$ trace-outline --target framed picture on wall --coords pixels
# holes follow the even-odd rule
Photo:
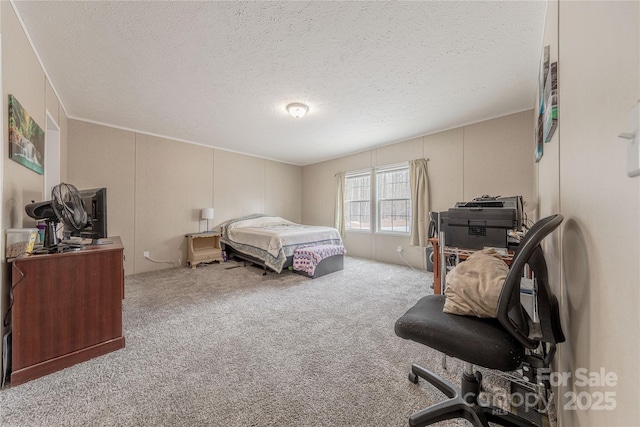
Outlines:
[[[537,117],[534,136],[534,148],[535,162],[539,162],[543,156],[544,142],[544,131],[545,101],[545,90],[547,79],[549,72],[550,50],[550,46],[548,45],[544,47],[540,65],[537,95]]]
[[[554,134],[557,127],[558,112],[557,93],[557,62],[555,62],[550,64],[545,82],[544,91],[544,128],[543,132],[544,142],[550,142]]]
[[[546,85],[546,80],[548,76],[549,65],[550,59],[550,46],[548,45],[543,48],[543,55],[542,55],[539,73],[538,98],[539,115],[544,115],[544,89]]]
[[[544,144],[543,141],[543,126],[544,128],[543,120],[543,116],[538,114],[538,118],[536,126],[536,133],[534,138],[535,142],[535,162],[539,162],[543,155]]]
[[[44,175],[44,147],[45,135],[42,129],[24,109],[13,95],[9,95],[9,106],[8,110],[9,122],[9,158],[41,175]]]

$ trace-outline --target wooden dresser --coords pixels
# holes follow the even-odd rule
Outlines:
[[[111,244],[90,246],[80,251],[30,256],[13,260],[12,267],[13,303],[11,316],[12,322],[12,361],[11,384],[14,386],[124,347],[125,343],[122,327],[122,300],[124,296],[124,279],[123,246],[120,237],[110,237]]]

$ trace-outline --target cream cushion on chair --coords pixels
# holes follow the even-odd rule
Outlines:
[[[445,313],[474,316],[486,318],[497,317],[498,300],[506,278],[509,268],[495,249],[489,248],[475,252],[468,257],[466,261],[460,263],[446,275],[446,286],[445,293],[446,299],[443,309]]]

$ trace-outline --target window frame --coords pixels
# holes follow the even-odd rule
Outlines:
[[[407,205],[408,212],[406,216],[407,218],[407,231],[393,230],[383,230],[381,224],[382,216],[380,212],[380,203],[385,200],[392,200],[390,199],[382,199],[380,194],[381,190],[378,184],[378,178],[380,174],[396,171],[405,170],[409,174],[409,162],[403,162],[403,163],[388,165],[377,168],[372,171],[375,177],[375,192],[374,196],[375,208],[375,213],[376,233],[380,234],[391,235],[409,236],[411,232],[411,225],[412,211],[411,200],[410,177],[407,176],[407,187],[408,198],[392,199],[395,200],[407,200],[408,206]]]
[[[409,236],[411,228],[411,198],[409,177],[407,183],[409,186],[407,199],[402,198],[398,200],[408,200],[408,231],[392,230],[383,230],[380,225],[381,218],[380,209],[380,197],[378,181],[378,175],[397,170],[409,170],[409,162],[403,162],[401,163],[393,164],[365,170],[360,170],[350,171],[345,173],[345,197],[343,200],[345,206],[343,211],[346,232],[363,233],[405,236]],[[347,180],[350,178],[369,176],[369,198],[368,200],[370,209],[369,218],[369,228],[351,228],[347,219],[348,203],[354,200],[346,200],[347,192]],[[361,202],[366,200],[357,200]]]
[[[371,170],[361,170],[357,171],[350,171],[345,174],[345,199],[343,200],[344,204],[344,214],[345,231],[360,233],[372,233],[372,226],[374,218],[373,216],[371,201],[372,203],[372,197],[373,185],[372,181]],[[365,177],[369,175],[369,194],[367,200],[356,200],[369,203],[369,226],[366,228],[357,228],[349,226],[350,222],[348,221],[346,216],[349,209],[347,206],[347,202],[353,202],[354,200],[346,201],[347,185],[347,181],[351,178]]]

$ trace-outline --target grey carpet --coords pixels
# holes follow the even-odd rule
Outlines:
[[[235,263],[165,270],[126,277],[123,317],[126,348],[0,392],[0,425],[10,426],[405,426],[410,413],[445,399],[436,389],[422,381],[417,386],[407,380],[409,365],[416,361],[457,383],[461,363],[448,359],[448,372],[440,367],[440,354],[421,345],[398,338],[393,331],[395,321],[424,294],[431,293],[432,275],[405,267],[346,257],[344,270],[314,280],[289,272],[262,276],[262,270],[254,267],[227,268]],[[466,425],[466,421],[450,421],[439,425]]]

